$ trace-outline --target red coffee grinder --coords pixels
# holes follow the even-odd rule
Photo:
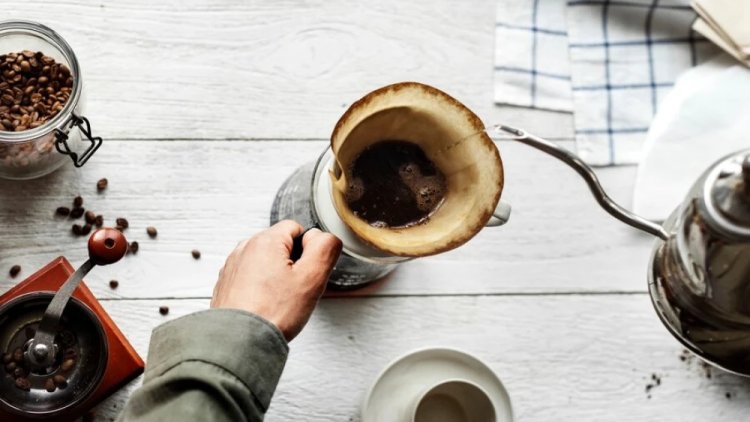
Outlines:
[[[64,257],[57,258],[0,297],[0,354],[3,360],[4,374],[0,383],[0,421],[56,420],[67,421],[76,419],[142,372],[145,364],[81,279],[95,266],[111,264],[121,259],[127,251],[127,239],[116,229],[104,228],[93,233],[88,242],[89,259],[76,271]]]

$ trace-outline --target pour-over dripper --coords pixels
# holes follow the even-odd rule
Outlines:
[[[503,168],[499,152],[486,133],[478,133],[485,127],[479,117],[453,97],[433,87],[415,82],[404,82],[386,86],[371,92],[351,105],[337,123],[331,137],[331,150],[335,158],[330,174],[334,207],[339,217],[360,240],[388,255],[400,257],[418,257],[437,254],[457,247],[468,241],[489,223],[499,203],[504,181]],[[349,171],[364,151],[386,141],[404,141],[419,147],[445,179],[445,193],[439,206],[422,223],[401,227],[387,227],[372,224],[359,216],[348,204],[346,191],[350,188]],[[464,138],[470,134],[477,134],[452,147],[453,140]]]

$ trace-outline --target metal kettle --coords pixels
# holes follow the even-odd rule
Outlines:
[[[506,139],[515,140],[541,150],[563,161],[577,171],[585,180],[600,205],[609,213],[623,222],[657,237],[650,261],[648,276],[650,297],[657,313],[668,330],[687,348],[711,364],[739,375],[750,376],[750,149],[736,152],[717,161],[696,181],[683,202],[661,226],[636,215],[618,205],[605,193],[593,171],[577,156],[548,141],[509,126],[498,125],[489,128]]]

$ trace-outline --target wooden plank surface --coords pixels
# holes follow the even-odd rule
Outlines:
[[[77,263],[86,259],[85,238],[75,238],[70,232],[72,220],[53,216],[56,207],[69,204],[78,193],[86,199],[83,205],[105,216],[106,223],[114,225],[115,217],[126,217],[131,225],[125,235],[140,242],[140,251],[114,266],[100,268],[87,277],[97,297],[186,297],[209,296],[223,261],[239,240],[267,227],[271,203],[281,182],[298,166],[316,157],[327,145],[322,141],[162,141],[109,141],[82,172],[70,166],[43,179],[26,182],[0,181],[0,213],[6,223],[0,226],[0,268],[4,269],[21,262],[29,271],[62,254]],[[514,206],[511,220],[505,227],[485,229],[471,241],[455,251],[406,263],[376,289],[368,289],[354,294],[458,294],[646,291],[645,276],[652,239],[616,221],[599,208],[578,175],[562,163],[519,143],[500,143],[507,173],[506,190],[502,197]],[[629,204],[633,167],[600,168],[599,176],[615,198]],[[95,182],[106,175],[110,187],[102,194],[96,194]],[[150,240],[144,230],[151,224],[159,229],[158,239]],[[112,278],[120,280],[120,288],[112,293],[105,283]],[[0,288],[6,289],[13,284],[3,269]],[[196,247],[204,254],[199,262],[192,259],[189,252]]]
[[[53,217],[54,209],[82,193],[88,206],[112,222],[115,217],[128,217],[132,227],[125,233],[141,244],[139,253],[114,266],[97,269],[86,281],[144,358],[151,329],[163,321],[205,308],[220,266],[237,241],[266,227],[275,190],[296,167],[317,157],[336,120],[350,103],[377,86],[411,79],[435,85],[466,103],[487,123],[504,122],[559,141],[572,150],[572,115],[492,105],[495,0],[477,0],[469,3],[446,0],[323,1],[193,0],[91,2],[84,0],[6,0],[3,19],[21,18],[42,21],[60,32],[74,48],[83,66],[88,116],[96,133],[106,139],[105,145],[83,169],[66,168],[48,177],[28,182],[0,182],[0,293],[59,254],[78,264],[86,258],[85,240],[69,235],[70,221]],[[741,421],[748,415],[750,382],[715,370],[710,379],[696,359],[680,360],[681,348],[660,324],[645,293],[647,264],[653,240],[617,222],[597,207],[580,178],[564,165],[522,145],[500,143],[507,179],[503,197],[515,207],[508,226],[485,230],[457,251],[409,262],[375,288],[323,300],[306,331],[292,343],[292,352],[267,421],[357,421],[365,390],[388,362],[412,349],[430,346],[457,346],[485,360],[507,385],[518,421]],[[629,207],[635,167],[598,168],[597,173],[613,198]],[[114,419],[138,380],[99,407],[98,422]],[[110,190],[97,195],[94,184],[101,176],[110,179]],[[7,269],[18,262],[25,268],[17,280],[8,279]],[[653,373],[663,380],[647,397],[645,389]],[[160,229],[157,240],[147,239],[144,229],[150,224]],[[169,317],[158,315],[159,305],[171,306]],[[195,247],[204,253],[198,262],[189,257]],[[111,278],[121,281],[115,292],[106,285]]]
[[[396,357],[418,348],[444,346],[465,350],[486,362],[497,374],[509,390],[517,421],[621,421],[677,421],[686,422],[710,420],[744,421],[750,409],[750,381],[714,370],[708,379],[704,368],[694,357],[682,362],[680,345],[663,328],[645,294],[625,295],[506,296],[502,297],[437,297],[324,299],[304,332],[291,343],[290,357],[268,415],[267,421],[359,421],[359,407],[366,391],[381,369]],[[118,300],[102,302],[138,351],[146,355],[149,330],[165,320],[206,308],[208,300]],[[138,380],[99,407],[99,420],[108,420],[120,410],[130,391],[137,387]],[[653,373],[660,377],[662,384],[645,393]],[[165,318],[158,314],[158,306],[167,304],[171,313]]]
[[[477,0],[469,4],[448,0],[353,2],[346,0],[291,1],[197,0],[91,2],[87,0],[4,0],[3,19],[20,18],[44,22],[58,31],[73,47],[82,65],[89,116],[95,131],[106,138],[326,138],[344,109],[367,92],[382,85],[407,80],[415,80],[434,85],[458,97],[489,123],[501,120],[535,130],[541,136],[572,137],[572,117],[567,114],[492,106],[492,71],[493,65],[495,0]]]

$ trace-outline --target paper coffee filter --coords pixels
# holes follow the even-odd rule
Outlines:
[[[344,223],[365,242],[382,251],[397,256],[415,257],[435,254],[455,248],[469,240],[487,223],[499,201],[503,185],[503,167],[498,150],[484,130],[484,124],[471,110],[447,94],[430,86],[414,82],[405,82],[384,87],[370,93],[352,105],[339,120],[332,134],[331,145],[335,160],[331,174],[334,205]],[[358,217],[349,209],[345,197],[348,183],[346,171],[361,152],[370,145],[383,140],[399,140],[412,142],[420,146],[427,156],[445,176],[447,188],[443,203],[425,223],[400,229],[374,227]]]

